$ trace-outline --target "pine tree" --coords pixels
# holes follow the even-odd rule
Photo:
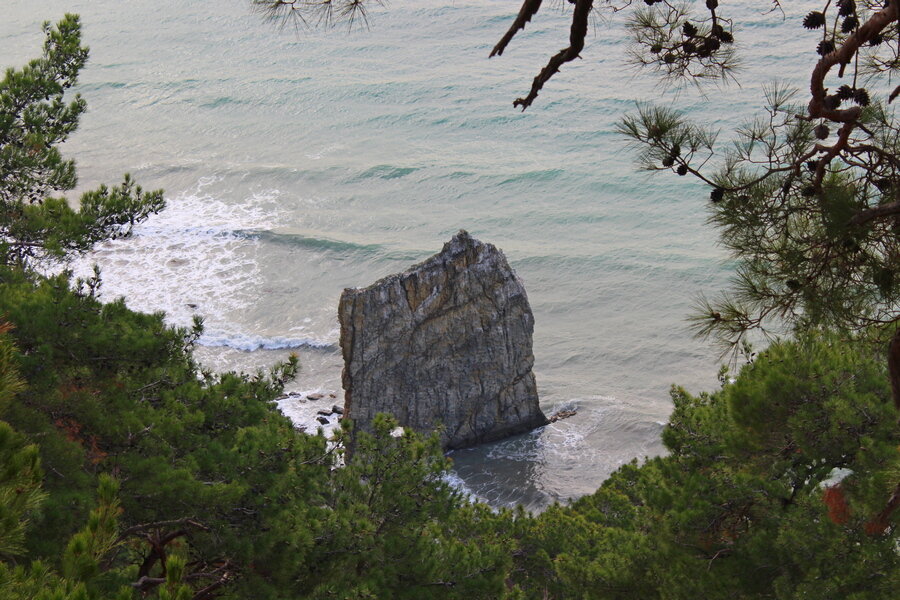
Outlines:
[[[900,582],[900,558],[896,551],[896,517],[881,522],[883,502],[900,470],[892,402],[884,365],[870,346],[832,334],[805,334],[799,341],[775,343],[716,393],[694,396],[679,388],[672,389],[674,411],[662,437],[671,454],[621,467],[592,495],[579,499],[570,508],[553,507],[527,526],[514,573],[529,597],[639,598],[856,598],[873,600],[891,597]]]
[[[144,192],[127,174],[121,185],[110,188],[104,186],[80,196],[78,210],[74,210],[65,198],[50,195],[74,189],[77,180],[74,161],[63,159],[58,147],[75,130],[87,103],[78,95],[68,103],[64,99],[65,91],[76,84],[78,73],[87,61],[88,49],[80,44],[80,21],[76,15],[67,15],[54,26],[44,23],[45,39],[42,56],[20,69],[9,68],[0,82],[0,264],[29,265],[36,259],[57,258],[88,250],[99,241],[128,235],[135,225],[164,207],[162,191]]]

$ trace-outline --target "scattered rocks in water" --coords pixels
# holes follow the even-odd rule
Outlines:
[[[315,419],[321,424],[324,425],[328,425],[329,421],[327,417],[323,416],[319,416]]]
[[[333,405],[331,411],[340,415],[343,415],[344,411],[343,408],[337,405]]]
[[[186,306],[191,309],[197,309],[198,307],[198,305],[193,303],[187,303]]]
[[[334,412],[333,410],[325,409],[321,409],[317,411],[318,416],[319,415],[330,416]]]
[[[313,401],[317,401],[325,397],[324,394],[318,393],[312,393],[314,394],[309,394],[306,396],[307,400]]]
[[[549,417],[548,421],[551,423],[576,415],[578,411],[572,410],[562,410]]]
[[[442,425],[441,444],[446,449],[461,448],[525,432],[549,422],[539,407],[533,365],[532,339],[534,320],[523,285],[500,250],[459,231],[438,254],[400,274],[389,276],[364,289],[345,289],[339,303],[340,343],[344,361],[345,416],[354,420],[359,431],[370,431],[376,413],[394,414],[401,425],[427,434]]]

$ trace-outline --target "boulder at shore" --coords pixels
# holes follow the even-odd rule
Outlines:
[[[460,231],[434,256],[404,272],[384,278],[366,289],[345,289],[339,303],[340,343],[344,360],[345,417],[352,419],[357,430],[368,431],[377,412],[394,415],[402,425],[427,434],[442,426],[441,441],[445,449],[461,448],[524,432],[548,422],[539,407],[533,365],[532,338],[534,321],[524,288],[501,251]]]

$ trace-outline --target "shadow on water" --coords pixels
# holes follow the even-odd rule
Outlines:
[[[513,507],[520,504],[532,512],[539,512],[556,502],[565,504],[578,497],[594,492],[611,473],[630,460],[642,460],[665,453],[660,437],[664,424],[657,417],[634,409],[612,397],[595,396],[561,403],[546,413],[553,414],[561,410],[575,410],[576,415],[508,439],[449,453],[454,465],[449,480],[466,493],[495,507]]]
[[[539,511],[555,500],[542,489],[539,475],[540,465],[536,462],[525,458],[539,453],[541,429],[512,438],[472,448],[454,451],[449,455],[453,462],[454,476],[450,479],[467,493],[495,507],[513,507],[520,503],[529,511]],[[522,452],[508,452],[513,445]],[[498,450],[502,451],[496,457],[490,458]]]

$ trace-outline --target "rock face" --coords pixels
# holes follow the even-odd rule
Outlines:
[[[379,412],[393,414],[401,425],[428,433],[443,425],[441,439],[444,449],[460,448],[513,435],[548,423],[539,406],[533,367],[532,338],[534,321],[523,285],[496,246],[477,241],[461,230],[438,254],[400,274],[389,276],[364,289],[345,289],[339,302],[340,342],[344,360],[343,385],[345,392],[344,415],[354,421],[357,430],[370,431],[373,418]]]

